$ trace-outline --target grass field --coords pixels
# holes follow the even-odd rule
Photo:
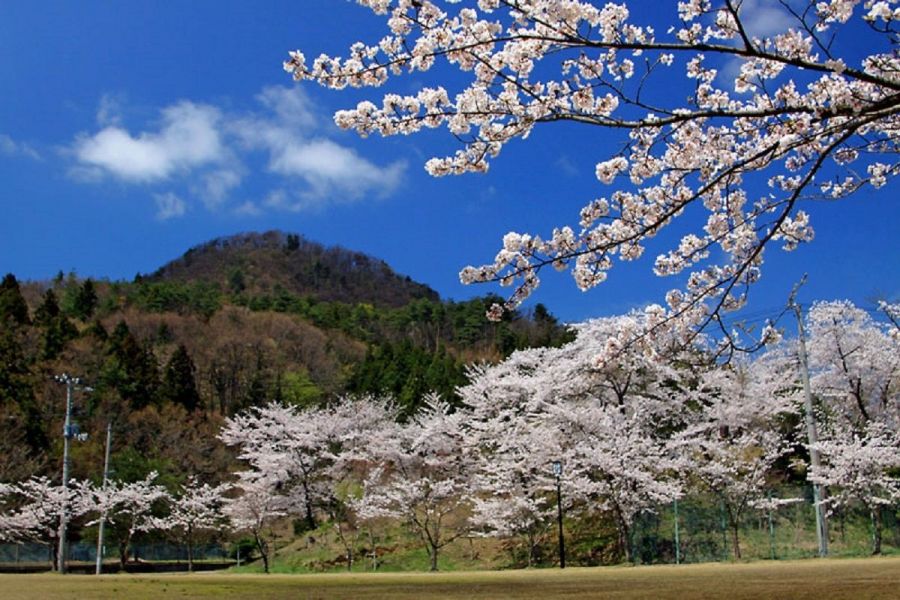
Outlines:
[[[79,576],[47,574],[27,575],[0,575],[0,595],[4,600],[109,599],[247,598],[264,600],[286,598],[325,600],[336,599],[458,599],[505,598],[547,600],[559,598],[663,599],[688,598],[735,600],[758,598],[793,600],[816,599],[900,599],[900,558],[886,558],[817,560],[671,566],[578,568],[551,570],[383,574],[264,575],[220,573],[201,574]]]

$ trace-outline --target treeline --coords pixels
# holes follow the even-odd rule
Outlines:
[[[404,418],[416,411],[423,395],[432,389],[452,400],[465,379],[464,366],[469,362],[498,360],[519,348],[562,343],[569,334],[543,306],[492,324],[483,317],[492,297],[455,303],[419,298],[402,307],[350,304],[294,294],[279,286],[271,294],[227,291],[216,283],[138,278],[131,282],[95,281],[61,273],[48,283],[20,282],[9,273],[0,284],[0,414],[5,434],[0,442],[0,481],[19,480],[31,474],[55,474],[61,452],[58,433],[62,428],[65,389],[52,379],[62,371],[79,375],[93,390],[76,396],[76,422],[93,437],[76,447],[75,476],[94,477],[102,464],[102,434],[108,421],[113,421],[115,467],[141,478],[153,470],[176,481],[190,471],[213,483],[227,471],[232,457],[213,437],[223,418],[273,399],[298,406],[316,406],[344,392],[395,396]]]

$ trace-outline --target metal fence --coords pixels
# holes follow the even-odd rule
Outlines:
[[[52,545],[37,543],[0,544],[0,563],[7,564],[36,563],[45,563],[50,564],[53,558],[54,549]],[[148,544],[131,544],[129,556],[131,560],[156,561],[187,562],[188,554],[186,546],[168,543],[150,543]],[[223,561],[229,558],[229,550],[221,544],[207,544],[194,546],[194,561],[215,560]],[[67,560],[78,562],[96,562],[96,544],[79,542],[68,545]],[[112,544],[104,548],[103,556],[104,560],[118,560],[118,548]]]

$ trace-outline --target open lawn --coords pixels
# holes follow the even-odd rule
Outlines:
[[[0,575],[0,596],[6,600],[80,598],[100,599],[247,598],[258,599],[295,598],[323,600],[334,599],[508,598],[546,600],[557,598],[628,598],[643,599],[692,598],[736,600],[753,598],[804,599],[900,599],[900,558],[895,558],[843,559],[671,566],[577,568],[563,570],[497,571],[485,572],[288,575],[233,574],[222,572],[205,574],[127,575],[90,576],[45,574],[29,575]]]

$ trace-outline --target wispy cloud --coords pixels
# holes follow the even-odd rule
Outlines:
[[[110,179],[134,185],[182,184],[190,197],[202,203],[208,210],[217,211],[226,207],[231,196],[247,179],[273,190],[266,201],[228,209],[241,214],[268,209],[297,211],[360,200],[364,197],[383,197],[394,191],[402,181],[407,166],[402,160],[380,165],[335,138],[332,125],[322,126],[331,118],[320,113],[306,94],[296,87],[271,86],[263,89],[256,97],[256,109],[239,113],[208,104],[182,101],[162,109],[157,123],[143,130],[131,131],[122,125],[120,99],[104,95],[97,112],[99,132],[79,134],[69,149],[76,162],[70,174],[84,181],[94,182]],[[252,156],[261,154],[266,160],[264,170],[251,170]],[[183,215],[185,202],[178,198],[182,206],[169,216]],[[167,194],[156,194],[157,205]],[[160,208],[160,214],[172,212]]]
[[[186,205],[184,201],[172,192],[161,194],[154,194],[154,198],[157,208],[156,218],[160,220],[168,220],[172,218],[184,216],[186,209]]]
[[[24,157],[36,160],[40,160],[41,156],[33,147],[26,143],[18,142],[8,135],[0,133],[0,154],[11,157]]]
[[[382,167],[363,157],[353,149],[326,137],[326,133],[317,127],[317,115],[308,97],[298,88],[267,87],[256,99],[268,110],[233,121],[231,127],[246,148],[266,151],[269,157],[268,170],[289,180],[300,180],[307,185],[295,192],[304,199],[302,203],[286,203],[293,209],[330,203],[356,200],[368,193],[382,197],[392,192],[399,185],[407,165],[399,160]],[[283,202],[279,208],[286,208]]]

